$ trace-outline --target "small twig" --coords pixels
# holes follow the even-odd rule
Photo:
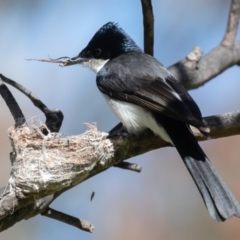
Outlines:
[[[124,162],[122,162],[116,165],[113,166],[116,167],[117,167],[122,169],[134,171],[140,173],[142,169],[142,167],[134,163]]]
[[[37,61],[44,62],[53,63],[57,63],[62,67],[76,64],[81,62],[81,58],[79,57],[69,58],[71,57],[59,57],[61,58],[53,59],[25,59],[28,61]]]
[[[5,101],[15,121],[15,127],[17,127],[23,125],[26,121],[24,116],[18,104],[10,91],[4,83],[0,79],[0,93],[3,98]],[[0,74],[0,78],[2,79],[2,74]]]
[[[154,52],[153,48],[154,44],[154,19],[152,5],[151,0],[141,0],[142,6],[143,17],[144,33],[144,49],[145,53],[146,53],[153,56]]]
[[[221,45],[228,48],[233,46],[236,36],[238,28],[239,21],[240,15],[240,1],[238,0],[232,0],[231,3],[231,5],[229,15],[227,29],[223,39],[221,43]]]
[[[45,123],[50,132],[57,132],[59,131],[62,124],[63,118],[64,118],[63,114],[60,110],[56,109],[51,110],[39,99],[30,91],[24,87],[20,84],[6,77],[1,74],[0,76],[2,80],[3,81],[8,84],[12,86],[17,89],[29,98],[35,106],[41,110],[45,115],[46,119],[46,121]],[[48,133],[47,129],[42,129],[43,132],[46,136]]]
[[[60,57],[62,58],[54,59],[51,58],[47,59],[25,59],[28,61],[39,61],[43,62],[56,63],[62,64],[62,59],[69,59],[69,57]]]
[[[91,223],[87,221],[83,220],[80,219],[69,215],[55,210],[51,208],[47,208],[45,212],[42,213],[42,215],[48,217],[62,222],[73,226],[85,231],[90,232],[92,233],[94,230],[94,225]]]

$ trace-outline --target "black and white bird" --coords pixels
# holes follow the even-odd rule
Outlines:
[[[175,146],[198,188],[208,210],[213,219],[220,222],[235,216],[240,217],[240,208],[239,204],[199,145],[197,141],[191,132],[190,125],[194,126],[203,134],[207,136],[211,130],[203,123],[201,113],[196,103],[185,89],[163,65],[153,57],[144,53],[128,35],[115,23],[109,22],[100,28],[95,34],[86,47],[82,50],[78,56],[71,59],[65,66],[72,65],[78,63],[88,67],[97,74],[96,79],[97,86],[110,106],[122,123],[130,133],[138,134],[148,128],[164,140]]]

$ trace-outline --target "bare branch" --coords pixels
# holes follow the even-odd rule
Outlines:
[[[240,15],[240,1],[238,0],[232,0],[230,9],[228,23],[226,32],[223,39],[221,43],[222,46],[229,48],[231,48],[234,44],[238,28],[239,21]]]
[[[233,49],[226,48],[220,45],[212,50],[198,61],[195,60],[188,57],[189,55],[177,63],[173,65],[168,68],[178,81],[184,85],[186,89],[194,89],[199,87],[203,85],[227,69],[231,67],[240,63],[240,41],[236,41],[232,48]],[[197,50],[195,48],[190,54]],[[201,52],[200,48],[196,48],[199,49],[197,52]]]
[[[1,76],[2,80],[6,83],[12,86],[17,89],[29,98],[37,108],[38,108],[43,112],[45,112],[46,107],[47,108],[45,104],[40,100],[30,91],[24,87],[20,84],[2,75]]]
[[[154,19],[152,5],[151,0],[141,0],[143,16],[144,35],[144,52],[148,54],[153,56],[154,52],[153,45],[154,47]]]
[[[0,76],[2,80],[3,81],[17,89],[29,98],[36,107],[38,108],[45,114],[46,118],[46,122],[45,122],[47,129],[43,127],[42,132],[46,135],[48,134],[48,130],[51,132],[57,132],[60,130],[62,123],[64,117],[62,112],[60,110],[56,109],[51,110],[39,99],[30,91],[24,87],[20,84],[6,77],[1,74]]]
[[[186,57],[177,63],[173,65],[168,68],[179,82],[180,82],[184,85],[187,90],[197,88],[203,85],[227,69],[235,65],[240,65],[240,41],[235,42],[235,38],[237,33],[240,14],[240,0],[232,0],[230,10],[227,29],[226,33],[220,45],[213,49],[201,59],[202,51],[200,48],[196,48]],[[193,58],[189,57],[190,54]]]
[[[69,215],[55,210],[51,208],[47,208],[42,214],[43,216],[51,218],[62,222],[73,226],[85,231],[89,232],[93,232],[94,231],[94,227],[93,224],[87,221],[83,220],[80,219]]]
[[[26,121],[24,116],[18,104],[8,88],[7,87],[2,81],[2,74],[0,74],[0,93],[3,98],[5,101],[15,121],[15,127],[17,127],[23,125],[25,122]]]

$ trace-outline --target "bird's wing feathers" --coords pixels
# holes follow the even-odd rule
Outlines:
[[[156,60],[150,56],[143,54],[138,57],[145,58],[143,57],[151,58],[151,65],[146,66],[146,62],[150,59],[141,59],[138,61],[133,62],[132,58],[125,58],[123,62],[119,61],[116,63],[112,60],[101,70],[97,76],[97,85],[100,91],[110,97],[118,100],[132,103],[146,108],[152,111],[157,112],[190,124],[197,127],[203,126],[201,113],[195,102],[181,84],[177,82],[173,76]],[[140,63],[145,64],[143,67]],[[112,67],[108,67],[111,63]],[[114,72],[110,70],[114,68]],[[132,68],[129,70],[129,65]],[[148,71],[146,72],[146,67]]]

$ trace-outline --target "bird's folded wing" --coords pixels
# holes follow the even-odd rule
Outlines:
[[[113,74],[104,72],[106,74],[97,74],[97,85],[100,91],[112,98],[141,106],[150,110],[176,119],[187,123],[197,127],[203,126],[201,113],[195,102],[181,84],[177,82],[171,74],[165,78],[157,77],[155,73],[154,79],[149,72],[145,77],[143,74],[137,78],[137,76],[125,76],[121,79],[121,74],[114,72]]]

